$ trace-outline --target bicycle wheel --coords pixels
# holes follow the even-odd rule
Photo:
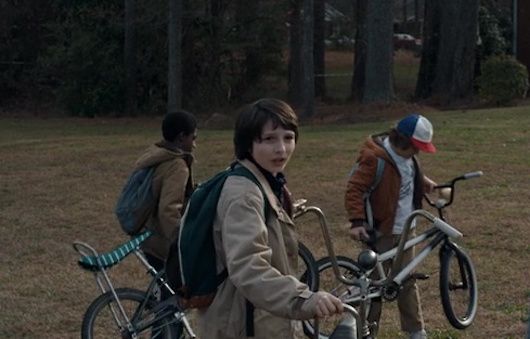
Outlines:
[[[458,329],[463,329],[468,327],[473,322],[477,309],[477,302],[478,298],[476,273],[470,258],[467,254],[458,249],[449,248],[442,253],[441,260],[440,287],[442,305],[445,314],[452,326]]]
[[[319,290],[328,292],[334,295],[340,299],[344,299],[357,293],[358,289],[355,287],[346,285],[339,281],[334,274],[331,260],[328,256],[317,261],[316,265],[317,265],[319,280]],[[350,278],[358,277],[360,270],[357,263],[348,257],[338,256],[337,259],[339,270],[345,277]],[[325,318],[327,319],[320,319],[318,325],[320,339],[327,339],[342,319],[342,315],[336,315]],[[313,319],[303,321],[304,334],[310,338],[314,338],[315,327],[314,320]]]
[[[145,304],[145,308],[141,306],[146,297],[145,293],[138,290],[127,288],[118,288],[115,291],[121,305],[127,317],[127,321],[123,316],[115,299],[111,291],[99,296],[91,303],[86,312],[83,319],[81,337],[85,339],[124,338],[128,338],[132,337],[131,331],[141,322],[148,322],[155,319],[155,314],[152,310],[158,301],[150,298]],[[135,333],[137,338],[158,338],[170,339],[172,335],[171,329],[168,325],[169,320],[163,320],[154,325],[143,329]],[[129,322],[130,328],[127,327]]]
[[[315,259],[311,252],[303,243],[299,242],[298,245],[298,271],[297,275],[300,281],[308,285],[311,291],[317,291],[319,287],[319,276],[317,270],[317,265]]]

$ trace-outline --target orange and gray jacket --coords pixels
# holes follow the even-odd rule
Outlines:
[[[193,190],[193,179],[191,169],[193,158],[191,154],[184,152],[171,143],[163,141],[149,147],[136,162],[136,169],[154,166],[156,166],[153,178],[152,188],[154,196],[158,198],[157,210],[147,222],[147,228],[155,232],[144,244],[142,248],[145,252],[158,258],[165,261],[171,244],[175,240],[178,233],[178,227],[181,216],[186,203]]]
[[[363,197],[364,193],[369,189],[374,181],[377,165],[377,158],[381,158],[386,162],[381,180],[370,196],[370,202],[373,210],[374,226],[376,230],[386,235],[392,234],[397,207],[398,203],[401,180],[401,176],[395,163],[383,146],[383,140],[386,134],[379,134],[368,138],[362,147],[357,161],[359,165],[358,168],[348,181],[345,196],[345,206],[349,219],[352,223],[352,227],[366,225],[365,203]],[[415,169],[413,204],[415,209],[421,208],[423,193],[423,175],[416,157],[412,157]]]

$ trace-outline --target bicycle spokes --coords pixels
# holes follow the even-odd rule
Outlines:
[[[477,299],[476,276],[473,266],[468,256],[460,250],[451,249],[443,256],[440,280],[440,288],[443,308],[450,323],[456,328],[463,329],[471,324],[476,313],[477,305]]]
[[[466,287],[466,284],[462,281],[466,279],[465,275],[465,271],[462,271],[458,264],[458,260],[452,260],[452,266],[450,270],[449,290],[453,292],[451,298],[456,311],[460,314],[465,311],[469,302],[469,291]]]

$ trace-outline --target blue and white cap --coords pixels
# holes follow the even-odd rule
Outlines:
[[[399,121],[397,127],[397,131],[401,134],[410,138],[411,142],[415,147],[424,152],[431,153],[436,153],[436,147],[432,144],[433,130],[432,124],[426,118],[421,115],[417,114],[411,114]]]

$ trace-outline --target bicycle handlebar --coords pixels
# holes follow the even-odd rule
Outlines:
[[[455,184],[458,181],[462,180],[466,180],[481,177],[484,173],[481,171],[475,171],[473,172],[469,172],[457,177],[446,183],[441,184],[434,186],[434,189],[440,189],[449,188],[450,190],[449,197],[446,199],[440,199],[436,201],[432,201],[427,194],[424,194],[424,198],[429,205],[436,208],[440,211],[444,208],[452,204],[454,198]]]
[[[463,175],[464,179],[469,179],[479,177],[483,175],[483,172],[481,171],[474,171],[476,172],[471,172]]]
[[[337,324],[332,333],[329,337],[329,339],[349,339],[366,338],[363,335],[364,323],[358,311],[352,306],[346,303],[343,303],[343,309],[342,320]],[[310,337],[313,338],[321,338],[318,328],[317,322],[313,329],[314,331]]]

